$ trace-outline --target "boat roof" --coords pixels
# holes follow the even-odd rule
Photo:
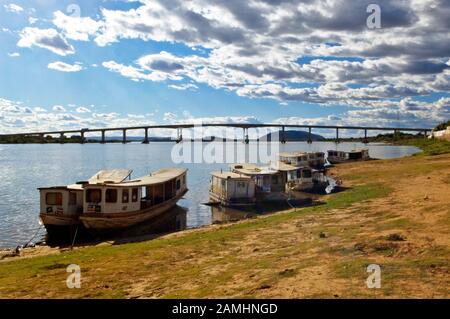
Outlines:
[[[314,154],[315,155],[319,154],[323,154],[323,152],[283,152],[279,153],[279,156],[288,157],[295,157],[302,156],[310,154]]]
[[[218,171],[216,172],[212,172],[211,175],[222,179],[243,179],[247,180],[251,178],[248,176],[232,172],[226,171],[227,172]]]
[[[185,173],[186,173],[187,169],[183,168],[164,168],[166,169],[161,169],[155,172],[148,175],[131,180],[123,181],[119,183],[109,183],[107,182],[101,185],[107,186],[120,187],[136,187],[152,185],[164,183],[180,176]]]
[[[293,171],[301,169],[301,167],[298,167],[279,161],[272,163],[271,166],[272,168],[277,170],[280,171]]]
[[[82,185],[78,184],[73,184],[65,186],[60,186],[42,187],[38,188],[38,190],[69,190],[82,191]]]
[[[94,184],[115,183],[120,183],[122,182],[130,176],[132,172],[132,170],[122,169],[114,169],[110,170],[102,170],[98,172],[89,179],[88,182],[90,184]]]
[[[230,165],[230,168],[236,172],[239,173],[247,175],[269,175],[278,173],[278,170],[272,168],[268,166],[262,167],[258,166],[254,164],[245,163],[243,164],[234,164]]]

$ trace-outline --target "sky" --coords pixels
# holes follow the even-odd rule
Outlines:
[[[450,118],[450,0],[354,0],[350,1],[334,0],[249,0],[146,0],[132,1],[110,0],[92,1],[36,0],[32,1],[0,0],[0,134],[18,132],[192,122],[358,125],[429,128]],[[380,28],[369,27],[366,21],[375,19],[368,7],[372,3],[378,4]]]

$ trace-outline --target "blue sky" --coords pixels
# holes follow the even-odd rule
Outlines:
[[[307,7],[300,2],[281,1],[277,7],[264,0],[256,0],[245,3],[238,1],[120,1],[2,1],[0,7],[0,130],[4,132],[65,128],[190,121],[241,122],[257,122],[418,126],[429,127],[450,117],[450,40],[446,12],[450,12],[448,2],[436,0],[403,2],[381,1],[381,30],[369,30],[366,25],[368,1],[358,0],[349,8],[343,8],[340,1],[331,1],[325,6],[321,1],[314,1]],[[434,12],[425,4],[440,5]]]

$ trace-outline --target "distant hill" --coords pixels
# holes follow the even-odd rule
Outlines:
[[[285,140],[288,141],[307,141],[309,137],[309,133],[304,131],[294,130],[288,130],[284,132]],[[279,132],[272,132],[259,139],[262,140],[266,139],[271,141],[272,140],[277,138],[277,133],[280,140],[282,137],[282,131],[277,131]],[[323,141],[326,139],[322,136],[317,134],[311,134],[311,140],[314,141]]]

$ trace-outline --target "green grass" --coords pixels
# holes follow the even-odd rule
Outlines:
[[[311,214],[319,214],[328,210],[347,207],[357,202],[388,195],[390,190],[377,184],[370,184],[355,187],[344,192],[331,195],[325,204],[302,209],[292,210],[213,229],[207,229],[168,238],[161,238],[143,242],[109,246],[91,247],[63,252],[59,254],[7,261],[0,263],[0,297],[28,294],[39,296],[49,295],[55,297],[61,296],[70,297],[124,297],[124,292],[136,279],[149,273],[157,274],[160,279],[159,284],[164,285],[166,279],[177,280],[201,278],[204,270],[213,267],[222,268],[220,274],[214,278],[207,278],[205,287],[185,293],[178,292],[177,296],[207,296],[216,286],[225,284],[237,273],[241,273],[251,269],[258,270],[271,269],[279,259],[309,248],[313,243],[301,243],[293,247],[277,247],[276,253],[247,259],[235,258],[234,254],[240,254],[226,250],[230,244],[239,243],[246,234],[263,229],[275,229],[281,223]],[[86,290],[66,289],[64,281],[67,275],[65,271],[66,266],[73,263],[82,266],[82,274],[88,279],[82,282]],[[192,254],[203,254],[210,251],[213,257],[222,252],[218,257],[210,258],[200,265],[186,269],[170,268],[171,262],[179,260],[180,256],[187,259]],[[294,274],[301,265],[299,263],[293,272],[275,273],[272,282]],[[106,281],[110,289],[97,288],[103,286]],[[304,265],[310,265],[312,261],[307,259]],[[277,245],[276,237],[272,244]]]
[[[406,139],[399,142],[399,144],[416,146],[422,150],[422,152],[415,155],[428,156],[438,155],[450,153],[450,142],[443,140],[435,139],[421,138],[416,139]]]

